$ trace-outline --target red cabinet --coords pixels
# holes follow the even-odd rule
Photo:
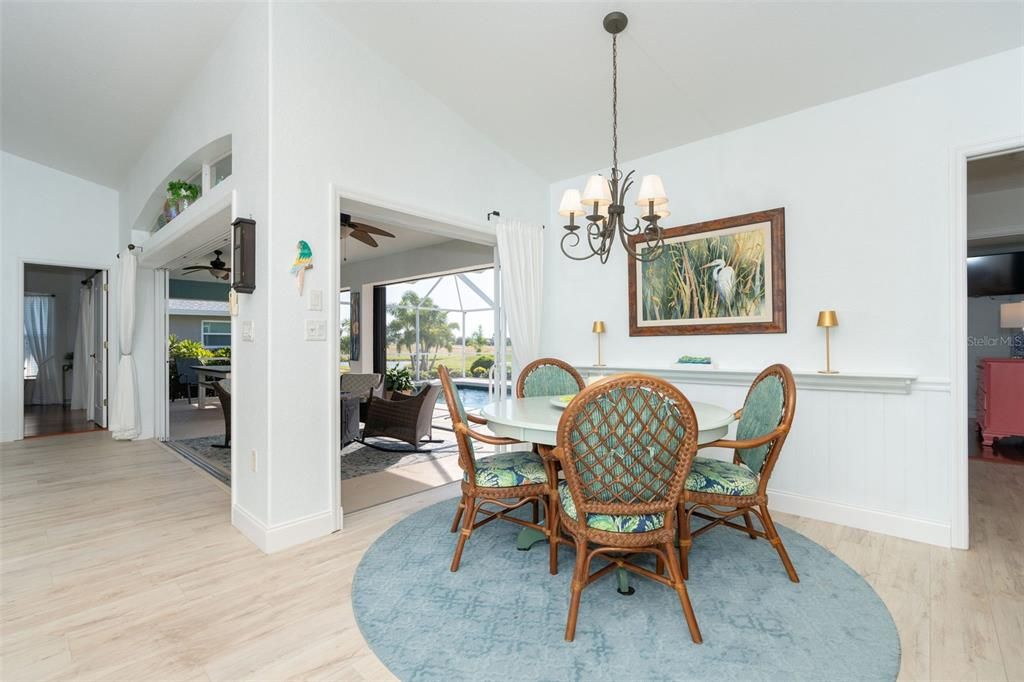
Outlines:
[[[982,435],[984,445],[991,445],[994,439],[1010,436],[1024,436],[1024,359],[994,358],[987,358],[980,360],[977,401],[977,422]]]

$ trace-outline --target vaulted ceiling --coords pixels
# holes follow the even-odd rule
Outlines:
[[[241,3],[183,2],[5,2],[0,3],[2,58],[2,120],[0,142],[5,151],[109,187],[118,188],[164,120],[167,112],[206,62],[242,8]]]
[[[345,30],[341,37],[362,41],[471,125],[550,181],[605,167],[610,163],[610,40],[600,23],[607,11],[624,8],[631,20],[620,41],[620,158],[633,158],[1016,47],[1024,44],[1024,2],[1009,2],[437,2],[336,2],[323,5]],[[177,98],[212,53],[244,2],[15,2],[2,2],[2,147],[8,152],[117,188]]]
[[[601,23],[607,11],[622,9],[630,21],[619,42],[620,158],[630,159],[1024,45],[1024,2],[965,2],[630,2],[338,3],[330,7],[352,33],[449,106],[471,124],[551,181],[611,165],[611,42]]]

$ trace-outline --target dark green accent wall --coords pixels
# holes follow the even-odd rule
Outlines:
[[[212,282],[171,279],[169,283],[169,298],[216,301],[227,301],[229,293],[230,285]]]

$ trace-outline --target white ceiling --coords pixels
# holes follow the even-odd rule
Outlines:
[[[609,3],[471,2],[336,3],[330,9],[357,39],[371,47],[505,149],[551,181],[610,166],[610,38],[602,28],[602,18],[609,10],[622,9],[629,15],[629,26],[619,39],[620,159],[629,159],[1016,47],[1024,43],[1024,4],[1017,2],[621,2]]]
[[[5,151],[110,187],[118,188],[163,121],[168,110],[208,58],[244,4],[232,2],[5,2],[0,3],[2,27],[2,122],[0,140]]]
[[[620,158],[629,159],[960,63],[1024,44],[1024,2],[623,2],[469,2],[333,3],[325,6],[351,33],[428,90],[476,128],[549,180],[577,175],[610,164],[610,40],[600,24],[606,11],[623,8],[631,19],[620,43]],[[2,147],[9,152],[114,188],[120,184],[171,106],[209,56],[243,6],[242,2],[4,2],[0,3],[2,15]]]

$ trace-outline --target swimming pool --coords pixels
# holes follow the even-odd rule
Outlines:
[[[457,384],[457,388],[465,409],[470,410],[478,409],[492,401],[486,386]],[[442,406],[446,404],[443,391],[439,395],[438,400],[438,404]]]

